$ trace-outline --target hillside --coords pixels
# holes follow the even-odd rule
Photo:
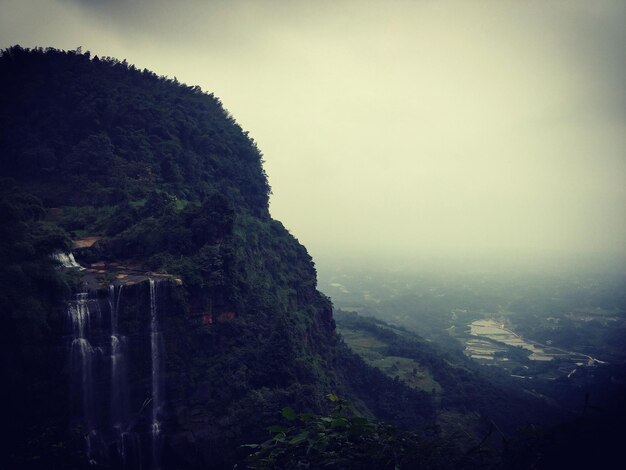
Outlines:
[[[241,445],[264,441],[285,406],[306,413],[329,413],[334,407],[325,397],[335,393],[351,402],[360,419],[377,418],[424,437],[430,424],[441,424],[434,437],[446,441],[445,451],[429,464],[434,468],[449,466],[495,423],[506,430],[543,414],[543,401],[520,393],[425,344],[419,337],[380,323],[341,315],[343,340],[337,335],[331,300],[318,291],[315,266],[306,250],[268,210],[269,187],[260,150],[213,95],[114,59],[48,49],[25,50],[16,45],[0,55],[0,252],[3,262],[0,266],[0,355],[5,386],[2,391],[12,429],[2,444],[10,468],[231,468],[251,451]],[[458,446],[445,439],[460,428],[470,437]]]
[[[338,310],[335,314],[338,331],[348,346],[369,364],[395,380],[403,383],[413,389],[429,393],[436,405],[436,422],[449,433],[462,432],[477,436],[486,434],[491,427],[510,437],[514,435],[516,428],[524,424],[547,424],[559,417],[557,411],[519,387],[506,376],[491,368],[482,368],[462,354],[446,351],[408,330],[373,318]]]
[[[428,397],[387,379],[338,347],[330,300],[316,290],[316,270],[305,248],[268,212],[269,187],[258,148],[214,96],[113,59],[48,49],[26,50],[17,46],[3,52],[0,61],[0,138],[2,239],[1,350],[5,403],[12,403],[7,420],[15,425],[4,445],[10,462],[21,468],[79,468],[89,462],[105,467],[130,468],[140,462],[153,468],[175,464],[180,468],[229,467],[242,456],[239,444],[264,440],[267,428],[283,405],[321,413],[329,407],[325,395],[333,390],[358,403],[361,411],[415,428],[429,421],[433,409]],[[412,404],[401,411],[392,408],[392,400],[401,395]],[[83,270],[60,264],[71,250]]]
[[[235,445],[264,437],[263,419],[286,404],[320,410],[324,394],[330,387],[335,336],[330,302],[316,291],[315,267],[306,251],[267,211],[269,188],[258,149],[213,96],[111,59],[90,58],[88,54],[47,50],[26,51],[15,46],[0,57],[0,150],[2,169],[3,264],[2,269],[2,344],[3,372],[13,386],[5,391],[13,406],[11,420],[16,423],[14,452],[16,461],[49,450],[55,439],[67,444],[78,436],[65,432],[71,405],[66,392],[70,379],[69,348],[61,340],[67,333],[64,300],[88,284],[99,310],[105,312],[107,289],[125,287],[119,308],[120,330],[128,338],[142,334],[143,326],[124,319],[134,311],[148,309],[145,281],[169,273],[181,281],[183,288],[163,286],[163,304],[172,320],[164,328],[165,358],[166,433],[185,437],[173,456],[189,445],[204,449],[185,456],[188,466],[209,461],[216,468],[234,459]],[[73,248],[78,261],[89,268],[87,273],[56,267],[51,257],[55,250],[68,251]],[[140,409],[150,392],[140,385],[147,370],[135,380],[129,376],[131,408]],[[94,348],[101,333],[93,324],[88,339]],[[128,368],[142,367],[129,349]],[[64,460],[66,447],[54,451]],[[19,448],[30,440],[30,449]],[[207,423],[199,432],[197,422]]]

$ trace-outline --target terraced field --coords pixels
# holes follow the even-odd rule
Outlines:
[[[397,378],[405,383],[412,388],[437,394],[441,393],[441,386],[433,377],[431,372],[413,359],[401,356],[387,355],[388,345],[374,336],[374,335],[365,331],[339,327],[338,330],[347,344],[354,352],[358,354],[370,365],[379,369],[390,377]]]

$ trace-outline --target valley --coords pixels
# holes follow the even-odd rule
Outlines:
[[[623,409],[622,393],[626,379],[626,327],[625,276],[617,272],[560,274],[532,273],[525,274],[425,272],[374,271],[335,268],[319,270],[323,291],[332,297],[336,308],[361,316],[377,318],[420,335],[425,342],[436,346],[447,352],[464,355],[480,368],[494,368],[505,374],[514,386],[550,400],[571,411],[581,408],[588,393],[595,405]],[[410,383],[415,382],[410,373],[420,370],[393,358],[376,358],[376,346],[363,340],[356,342],[353,332],[341,330],[345,340],[371,364]]]

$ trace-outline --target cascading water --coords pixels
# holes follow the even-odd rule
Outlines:
[[[128,407],[128,390],[126,374],[126,337],[120,334],[118,330],[119,312],[119,308],[123,290],[123,284],[116,287],[110,284],[108,301],[110,309],[110,319],[111,329],[110,333],[111,361],[111,423],[113,427],[120,434],[125,431],[124,426],[128,421],[129,414]]]
[[[74,257],[73,253],[66,253],[58,251],[52,254],[52,258],[59,262],[63,267],[68,268],[76,268],[80,270],[85,270],[85,268],[78,264]]]
[[[92,296],[85,292],[77,294],[68,304],[67,313],[71,325],[70,364],[71,386],[73,408],[73,422],[84,437],[86,455],[90,464],[128,470],[145,468],[145,462],[150,461],[150,467],[155,470],[161,469],[162,428],[160,423],[163,404],[163,341],[159,321],[160,310],[159,295],[161,284],[153,279],[149,279],[150,321],[142,336],[136,328],[136,319],[146,316],[130,309],[133,304],[146,302],[136,298],[137,289],[128,294],[123,285],[109,285],[107,298],[92,291]],[[149,376],[148,390],[140,388],[137,378]],[[148,369],[141,366],[148,351],[150,359]],[[100,301],[110,309],[108,319],[105,310],[100,310]],[[135,378],[134,387],[130,387],[129,376]],[[145,391],[150,392],[151,400],[145,400]]]
[[[93,358],[94,350],[86,336],[89,331],[91,322],[88,293],[78,293],[74,300],[69,303],[68,314],[72,327],[73,337],[71,345],[70,365],[73,396],[80,396],[82,404],[80,416],[82,425],[88,433],[86,439],[88,459],[92,460],[93,455],[92,451],[91,438],[94,422],[93,369]]]
[[[151,425],[152,441],[152,469],[157,470],[160,468],[160,441],[161,425],[159,420],[159,416],[161,404],[161,358],[162,340],[159,325],[157,311],[157,285],[154,279],[149,279],[150,289],[151,325],[150,331],[151,339],[152,379],[152,421]]]

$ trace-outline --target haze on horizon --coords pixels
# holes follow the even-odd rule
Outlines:
[[[314,258],[416,259],[431,256],[469,258],[514,256],[538,259],[545,255],[626,256],[626,28],[626,3],[619,1],[387,1],[192,1],[0,0],[0,47],[19,45],[89,50],[93,55],[112,56],[214,93],[261,148],[272,189],[271,211],[308,249]]]

